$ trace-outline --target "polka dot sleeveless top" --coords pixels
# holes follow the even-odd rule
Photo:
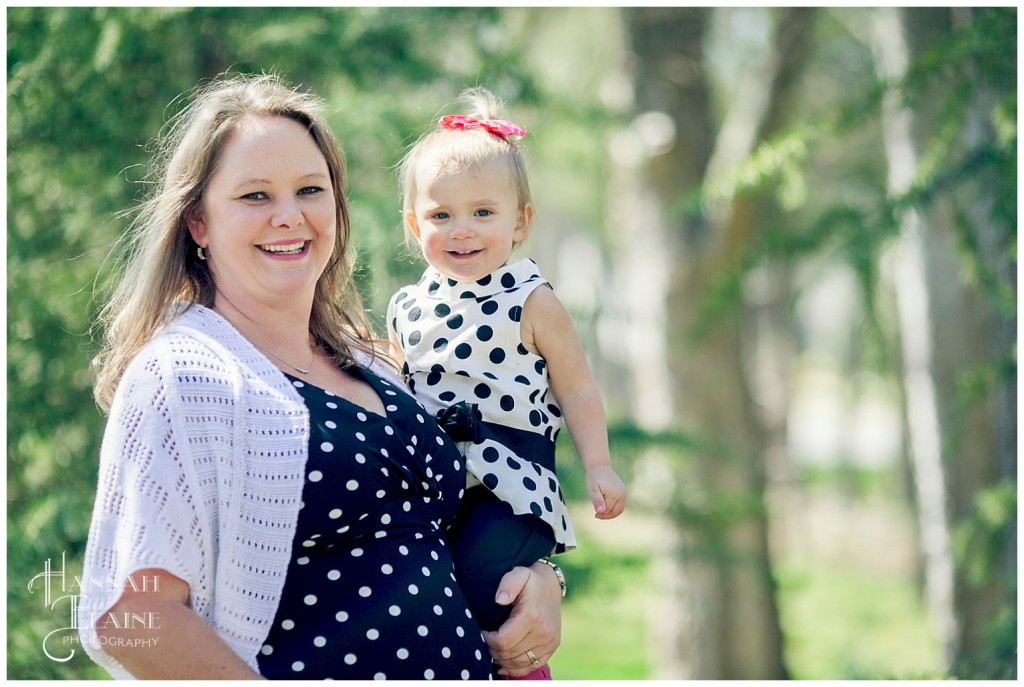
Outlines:
[[[290,376],[310,411],[311,435],[305,482],[292,556],[276,618],[257,658],[262,676],[277,679],[490,679],[491,661],[479,629],[456,582],[444,532],[454,516],[465,485],[463,460],[454,446],[412,398],[370,372],[353,369],[353,374],[364,379],[377,391],[386,408],[385,418]]]
[[[576,541],[555,471],[554,444],[561,426],[561,412],[550,390],[545,360],[522,346],[520,324],[524,303],[535,288],[547,284],[533,260],[525,259],[504,266],[477,282],[459,282],[442,276],[437,270],[429,267],[416,284],[404,287],[394,295],[388,309],[388,318],[406,358],[403,373],[416,397],[430,414],[443,417],[457,405],[475,406],[479,421],[473,423],[473,437],[460,443],[470,475],[511,505],[517,514],[535,514],[551,526],[557,542],[554,554],[574,548]]]

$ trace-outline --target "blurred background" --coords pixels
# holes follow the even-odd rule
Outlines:
[[[103,418],[92,401],[90,361],[97,348],[93,323],[112,243],[128,223],[123,213],[143,195],[148,142],[183,102],[176,96],[223,71],[272,71],[323,96],[345,151],[361,291],[379,327],[389,294],[423,270],[402,246],[395,166],[402,153],[470,85],[485,85],[507,101],[510,118],[523,126],[538,220],[522,254],[537,260],[576,320],[608,407],[613,458],[631,487],[628,512],[607,524],[592,519],[569,439],[559,445],[559,464],[575,508],[581,548],[559,559],[569,578],[561,648],[551,663],[556,679],[1009,679],[1017,677],[1017,373],[1016,369],[1017,17],[1016,8],[287,8],[15,8],[7,14],[7,673],[9,678],[105,678],[74,644],[72,605],[91,511]]]

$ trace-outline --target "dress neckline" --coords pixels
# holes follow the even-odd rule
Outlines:
[[[500,293],[512,291],[527,283],[541,278],[535,261],[527,257],[511,263],[506,263],[490,274],[476,281],[458,281],[444,276],[433,267],[428,267],[418,283],[423,286],[428,297],[444,300],[475,299],[486,298]]]

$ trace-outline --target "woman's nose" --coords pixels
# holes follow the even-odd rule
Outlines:
[[[272,225],[279,228],[293,228],[303,223],[304,219],[303,213],[294,199],[289,199],[278,204],[272,217]]]

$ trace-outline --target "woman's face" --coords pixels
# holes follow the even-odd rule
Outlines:
[[[256,307],[293,307],[304,298],[311,304],[315,287],[334,250],[336,233],[336,205],[327,162],[310,134],[301,124],[284,117],[260,117],[238,128],[228,137],[219,164],[207,184],[197,215],[187,222],[195,243],[204,247],[216,288],[214,308],[225,299],[237,309]]]

